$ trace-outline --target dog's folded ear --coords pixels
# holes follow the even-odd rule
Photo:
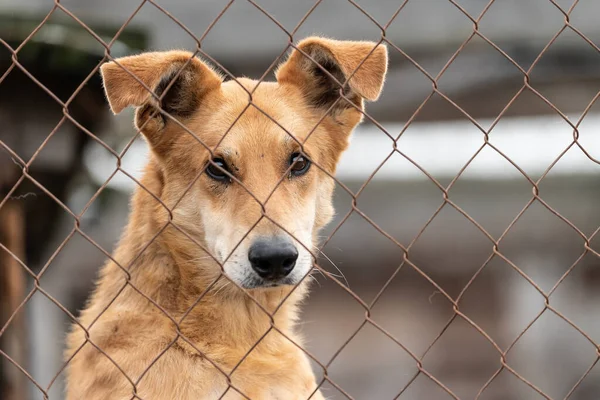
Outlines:
[[[159,106],[157,98],[163,96],[159,107],[174,117],[186,117],[196,110],[203,95],[221,85],[222,80],[218,74],[191,53],[184,51],[167,51],[165,52],[151,52],[120,58],[115,61],[102,64],[101,73],[107,98],[112,111],[117,114],[127,107]],[[148,89],[154,93],[155,97]]]
[[[373,101],[379,97],[387,69],[387,49],[385,45],[377,44],[373,42],[341,41],[316,37],[312,37],[304,40],[299,43],[286,62],[281,65],[277,72],[277,81],[282,84],[286,83],[295,85],[300,88],[311,106],[327,109],[340,97],[341,84],[350,78],[343,91],[345,99],[340,99],[333,108],[334,113],[352,107],[348,100],[362,109],[362,99]]]

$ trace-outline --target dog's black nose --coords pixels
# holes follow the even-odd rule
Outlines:
[[[250,248],[248,253],[248,257],[251,265],[254,270],[260,277],[271,280],[275,280],[285,277],[293,270],[298,256],[298,252],[295,246],[289,241],[285,239],[276,238],[272,239],[260,239],[253,243]]]

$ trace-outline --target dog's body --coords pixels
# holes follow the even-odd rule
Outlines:
[[[329,222],[333,214],[331,200],[336,163],[348,144],[349,135],[362,118],[363,99],[374,100],[379,96],[387,65],[386,47],[367,42],[344,42],[314,38],[303,41],[277,72],[278,83],[257,83],[247,79],[225,82],[200,60],[185,52],[147,53],[103,65],[102,73],[109,102],[115,113],[128,106],[137,106],[136,123],[153,151],[140,184],[133,197],[130,221],[111,261],[102,269],[96,291],[68,338],[67,400],[143,399],[309,399],[322,399],[300,338],[294,330],[298,304],[307,291],[305,277],[312,269],[311,247],[316,244],[318,231]],[[342,99],[332,76],[342,83],[350,77]],[[162,97],[159,102],[149,95],[148,87]],[[253,106],[247,106],[250,92]],[[316,66],[306,55],[323,66]]]

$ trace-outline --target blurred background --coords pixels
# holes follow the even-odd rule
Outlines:
[[[316,34],[342,39],[380,40],[382,31],[358,6],[384,27],[401,6],[401,10],[385,31],[390,51],[390,67],[382,98],[366,110],[386,131],[367,121],[358,129],[339,169],[339,179],[355,193],[362,188],[356,205],[373,223],[352,211],[352,197],[339,184],[334,198],[338,216],[324,236],[334,234],[324,247],[323,267],[335,273],[334,263],[346,277],[348,287],[371,307],[371,318],[422,361],[422,367],[462,399],[474,399],[483,387],[482,400],[552,399],[593,400],[600,398],[600,368],[595,343],[600,343],[600,259],[585,247],[600,251],[597,230],[600,226],[600,104],[593,103],[600,92],[600,2],[593,0],[455,0],[323,0],[297,29],[294,39]],[[73,234],[74,219],[56,200],[81,216],[81,229],[108,252],[112,249],[126,220],[133,181],[118,172],[95,198],[96,193],[116,169],[116,159],[89,134],[95,135],[118,152],[135,136],[131,112],[110,116],[96,69],[106,50],[79,21],[108,43],[137,9],[135,16],[112,43],[113,58],[151,49],[196,48],[192,34],[200,37],[228,4],[224,1],[163,0],[143,3],[137,0],[65,0],[58,9],[51,0],[0,0],[0,140],[15,153],[0,151],[0,327],[0,399],[43,399],[43,395],[9,359],[19,364],[54,399],[63,399],[62,344],[71,317],[82,307],[105,256],[79,234]],[[307,349],[328,367],[328,377],[354,399],[407,399],[424,400],[451,399],[450,395],[422,373],[405,389],[418,370],[416,361],[389,337],[365,321],[365,310],[340,284],[320,278],[304,308],[302,329],[308,338]],[[204,38],[201,48],[233,74],[259,78],[287,46],[288,36],[250,1],[234,1]],[[257,0],[257,4],[291,33],[316,2]],[[137,139],[123,158],[123,168],[138,176],[146,153],[144,141]],[[452,304],[414,266],[460,303],[459,310],[487,334],[487,338],[460,316],[455,318]],[[545,394],[546,398],[505,368],[486,388],[486,384],[501,367],[501,356],[491,341],[505,352],[509,367]],[[347,396],[326,382],[322,391],[329,399],[343,399]],[[34,280],[7,250],[22,259],[35,275],[43,272],[36,292]],[[372,224],[409,248],[409,264],[405,264],[403,251]],[[473,34],[473,23],[456,5],[475,19],[486,10],[477,27],[487,40]],[[155,5],[159,4],[189,29],[188,33]],[[538,186],[541,201],[533,201],[533,184],[543,177]],[[432,178],[448,189],[449,205]],[[33,158],[24,177],[17,158],[28,162]],[[500,243],[494,257],[494,244],[480,228]],[[573,145],[574,128],[577,124],[579,145]],[[426,74],[437,79],[438,94]],[[28,298],[7,326],[6,320]],[[401,154],[393,152],[393,141],[395,137]],[[480,150],[489,129],[489,145]],[[68,102],[68,119],[60,102]],[[569,28],[559,7],[568,13]],[[549,311],[541,291],[549,295]]]

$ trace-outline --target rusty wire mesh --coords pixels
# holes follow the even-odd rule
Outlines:
[[[564,23],[526,70],[479,30],[479,22],[496,0],[490,0],[478,16],[470,15],[457,1],[447,0],[472,23],[472,32],[437,75],[433,76],[386,36],[386,32],[409,1],[402,1],[393,15],[386,21],[377,21],[362,7],[353,0],[347,2],[367,17],[381,32],[377,44],[386,44],[390,52],[397,52],[417,68],[431,82],[431,92],[408,120],[400,132],[389,132],[366,111],[356,108],[390,140],[389,154],[355,193],[334,177],[339,188],[351,197],[351,207],[317,251],[307,248],[315,258],[351,215],[358,215],[403,252],[402,261],[371,302],[367,303],[329,272],[315,265],[364,309],[364,320],[329,360],[320,360],[299,346],[322,370],[323,377],[318,383],[318,388],[327,382],[348,398],[353,398],[328,375],[328,369],[357,334],[367,325],[372,326],[390,339],[413,359],[418,370],[394,398],[400,398],[421,374],[453,398],[460,398],[424,366],[424,359],[454,321],[463,319],[495,348],[498,358],[498,369],[480,389],[476,397],[482,396],[494,380],[505,370],[546,399],[552,398],[512,367],[507,360],[507,355],[528,330],[546,313],[553,313],[571,326],[589,342],[589,349],[596,354],[593,362],[564,398],[569,399],[600,360],[600,345],[578,326],[552,305],[552,294],[586,255],[600,256],[590,245],[600,228],[588,236],[540,197],[538,187],[554,166],[570,148],[577,147],[594,163],[600,164],[579,142],[579,126],[600,95],[595,96],[578,120],[572,121],[530,84],[530,74],[540,59],[563,32],[570,29],[600,54],[600,48],[570,23],[570,14],[578,4],[577,0],[566,10],[552,0],[548,0],[564,17]],[[0,202],[0,208],[6,207],[8,201],[21,183],[28,179],[70,215],[74,223],[71,231],[37,274],[8,247],[0,242],[0,247],[14,259],[34,282],[33,288],[0,330],[0,337],[4,334],[12,322],[36,293],[40,293],[62,310],[70,320],[86,332],[87,341],[112,362],[126,377],[131,384],[131,398],[141,399],[137,393],[137,385],[163,354],[180,339],[185,341],[203,356],[202,350],[198,348],[179,331],[172,341],[138,377],[128,377],[115,361],[90,339],[88,331],[101,315],[97,316],[90,326],[82,326],[74,315],[41,286],[40,280],[56,256],[76,233],[80,235],[120,267],[128,279],[115,298],[128,286],[135,290],[165,314],[177,327],[192,309],[220,279],[230,279],[222,273],[196,300],[193,306],[177,321],[158,304],[131,283],[127,265],[121,265],[80,227],[80,219],[117,173],[126,175],[164,207],[171,216],[170,220],[156,232],[153,241],[170,225],[202,247],[200,243],[173,222],[170,209],[128,171],[121,166],[122,159],[141,132],[133,137],[121,152],[116,151],[77,121],[70,113],[70,104],[92,76],[96,75],[102,63],[115,60],[111,54],[111,47],[143,7],[153,7],[168,17],[190,36],[197,44],[193,54],[208,60],[222,70],[228,78],[238,82],[227,69],[202,49],[203,40],[235,1],[230,0],[200,38],[196,36],[164,7],[153,0],[143,0],[123,24],[111,41],[107,43],[66,7],[56,0],[51,10],[38,26],[18,47],[14,48],[0,38],[0,44],[12,54],[12,65],[0,78],[0,85],[14,69],[19,69],[58,103],[62,107],[63,117],[29,160],[23,159],[3,141],[0,145],[20,167],[22,173],[12,188]],[[114,156],[118,166],[80,212],[76,213],[35,179],[30,173],[29,168],[39,154],[60,127],[68,120]],[[357,200],[378,171],[396,153],[415,166],[438,188],[442,203],[408,245],[402,244],[380,227],[358,207]],[[105,49],[104,58],[66,101],[62,101],[19,62],[19,54],[21,50],[54,13],[65,13],[89,32]],[[487,129],[482,126],[438,87],[438,82],[463,49],[477,36],[490,45],[519,70],[523,78],[522,86]],[[480,131],[483,141],[481,145],[449,184],[444,186],[416,162],[403,152],[398,141],[433,95],[438,95],[455,108]],[[464,294],[494,258],[502,259],[544,298],[545,306],[515,338],[507,348],[501,348],[488,333],[461,310],[461,301]],[[486,148],[491,149],[511,164],[529,182],[532,191],[531,198],[499,237],[494,237],[466,212],[454,202],[449,192],[473,160]],[[518,97],[527,90],[545,103],[572,128],[573,140],[537,180],[532,179],[510,158],[488,140],[491,132]],[[411,259],[411,248],[443,208],[453,208],[485,235],[489,242],[489,256],[455,298],[450,295]],[[519,219],[535,203],[539,203],[578,234],[581,241],[581,255],[568,269],[550,291],[545,291],[530,277],[501,252],[500,244]],[[417,354],[406,346],[372,317],[371,311],[402,268],[411,268],[428,281],[430,285],[444,297],[453,310],[453,314],[424,352]],[[313,62],[318,63],[295,45],[297,31],[323,0],[317,0],[293,30],[288,30],[256,2],[245,0],[249,2],[268,19],[278,26],[288,37],[287,45],[257,82],[262,82],[284,58],[291,49],[296,49]],[[71,360],[66,361],[47,386],[43,386],[34,379],[25,365],[21,365],[0,348],[0,354],[22,372],[47,399],[50,388]],[[287,337],[274,323],[272,316],[255,300],[261,309],[270,316],[271,327],[228,374],[216,364],[212,363],[227,379],[230,390],[237,391],[243,398],[249,398],[231,383],[230,376],[266,335],[273,330]],[[253,102],[252,96],[255,90],[245,90],[248,96],[248,103],[244,111],[252,106],[284,130],[280,124]],[[161,110],[165,117],[177,124],[212,153],[202,140],[172,116]],[[343,82],[337,82],[340,87],[338,102],[343,101],[353,104],[344,94],[343,87],[349,82],[350,76]],[[142,249],[132,264],[150,247],[151,240]],[[283,228],[265,213],[263,204],[262,217]],[[161,99],[132,74],[130,74],[156,98]],[[188,191],[201,175],[197,175],[184,192]],[[319,66],[331,79],[336,80],[323,67]],[[242,182],[231,176],[240,186],[245,187]],[[314,165],[326,174],[326,169]],[[184,65],[171,83],[175,82]],[[251,192],[246,189],[255,200],[259,201]],[[231,127],[222,136],[227,135]]]

